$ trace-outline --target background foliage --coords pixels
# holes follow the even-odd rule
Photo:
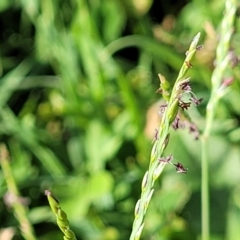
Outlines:
[[[60,201],[62,209],[67,212],[71,227],[78,239],[128,240],[131,231],[134,207],[140,193],[141,179],[147,167],[155,128],[159,120],[158,116],[160,95],[154,93],[159,86],[158,73],[162,73],[171,83],[175,80],[186,50],[196,32],[202,32],[201,42],[204,47],[197,55],[191,70],[192,88],[198,97],[203,97],[204,101],[197,109],[191,108],[191,117],[202,132],[204,128],[205,108],[209,98],[211,73],[214,67],[215,50],[217,45],[219,25],[222,19],[225,0],[213,0],[208,2],[203,0],[182,1],[120,0],[113,1],[105,0],[40,1],[36,0],[0,0],[0,58],[0,134],[1,142],[6,144],[10,154],[12,172],[23,201],[28,207],[28,216],[39,240],[61,239],[62,235],[55,223],[55,218],[48,205],[44,190],[49,188]],[[201,226],[200,189],[201,145],[187,131],[181,130],[176,132],[172,130],[170,143],[166,154],[174,154],[175,159],[181,161],[189,170],[187,175],[176,174],[173,168],[167,166],[156,187],[153,199],[146,217],[144,230],[142,239],[197,239],[200,235]],[[239,224],[240,220],[240,147],[240,127],[239,88],[240,70],[237,64],[232,73],[235,81],[218,107],[210,147],[210,167],[211,227],[212,239],[236,239],[240,234]],[[19,229],[7,196],[8,188],[1,168],[0,171],[0,218],[1,235],[6,234],[4,239],[22,239]],[[237,18],[232,48],[236,55],[240,54],[239,20]]]

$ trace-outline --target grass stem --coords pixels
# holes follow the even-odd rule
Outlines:
[[[206,124],[204,132],[202,138],[202,174],[201,191],[202,217],[202,240],[209,240],[210,236],[210,224],[209,217],[210,219],[209,206],[209,164],[208,153],[209,139],[214,120],[215,113],[220,99],[223,95],[224,88],[221,88],[223,79],[224,79],[224,74],[229,63],[228,54],[231,36],[232,36],[233,30],[234,19],[237,6],[236,0],[227,0],[225,7],[225,15],[222,22],[220,35],[220,39],[219,43],[217,47],[216,56],[216,66],[213,72],[211,80],[212,86],[211,95],[207,106],[206,119]]]
[[[5,145],[1,143],[0,148],[0,162],[7,185],[8,191],[7,204],[12,207],[16,217],[20,225],[20,229],[23,237],[27,240],[36,240],[33,228],[27,217],[27,210],[25,206],[23,204],[14,178],[12,174],[10,163],[10,160],[8,151]]]

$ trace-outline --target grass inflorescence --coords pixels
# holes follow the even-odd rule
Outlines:
[[[142,181],[141,196],[137,203],[135,207],[135,218],[133,224],[132,232],[130,238],[131,240],[135,240],[140,239],[141,234],[144,226],[144,217],[146,213],[147,209],[152,197],[154,191],[153,186],[155,181],[157,180],[166,164],[172,163],[172,156],[163,159],[163,152],[167,145],[169,140],[169,131],[170,127],[175,121],[179,121],[178,115],[179,109],[183,110],[187,110],[190,106],[192,102],[184,102],[182,98],[184,94],[188,94],[193,97],[195,101],[191,101],[197,104],[201,102],[201,99],[196,99],[195,95],[191,91],[190,83],[190,79],[185,77],[188,70],[192,67],[191,62],[197,50],[201,48],[198,44],[200,36],[199,32],[194,38],[190,45],[189,49],[186,53],[186,57],[173,87],[171,93],[169,93],[169,86],[165,78],[161,75],[159,75],[160,81],[160,88],[156,91],[162,93],[164,98],[169,101],[163,107],[163,113],[160,125],[155,135],[154,143],[152,149],[150,159],[149,168],[146,172],[144,176]],[[172,164],[176,167],[177,172],[186,173],[187,169],[186,170],[180,162],[176,164]],[[178,122],[173,125],[177,126]]]
[[[229,58],[230,42],[233,32],[234,23],[235,15],[237,7],[237,0],[227,0],[225,7],[225,13],[224,17],[222,21],[220,34],[219,41],[216,52],[215,68],[212,75],[211,80],[212,85],[210,98],[207,105],[206,120],[206,125],[203,133],[202,140],[202,181],[201,185],[202,197],[202,240],[208,240],[210,236],[209,205],[209,177],[208,168],[209,162],[208,151],[209,139],[211,131],[213,127],[215,113],[220,99],[226,92],[226,87],[232,83],[232,76],[226,75],[226,71],[229,67],[231,59]]]
[[[53,212],[56,216],[56,220],[59,227],[60,228],[64,235],[64,240],[77,240],[75,236],[75,233],[70,229],[69,222],[67,216],[67,215],[61,208],[59,202],[52,194],[49,190],[46,190],[45,193],[46,197],[47,196],[49,204]]]

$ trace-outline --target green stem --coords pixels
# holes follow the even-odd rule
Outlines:
[[[227,0],[225,8],[225,15],[222,22],[220,39],[219,43],[217,47],[216,56],[216,67],[213,72],[211,80],[212,84],[212,89],[210,98],[207,106],[206,119],[206,124],[204,132],[201,139],[202,141],[202,179],[201,184],[202,216],[202,240],[209,240],[210,236],[210,224],[209,217],[210,219],[209,204],[209,167],[208,150],[210,133],[213,126],[215,113],[220,99],[223,95],[224,89],[221,89],[222,81],[224,77],[224,74],[229,62],[228,57],[229,45],[233,30],[234,19],[237,5],[236,0]]]
[[[209,183],[208,170],[207,145],[208,141],[205,139],[206,140],[202,142],[202,170],[201,189],[201,193],[202,215],[202,240],[208,240],[209,238],[209,230],[210,226],[209,221],[209,188],[208,181]]]
[[[0,148],[0,162],[7,185],[8,189],[9,198],[11,198],[11,203],[10,203],[14,211],[16,217],[19,222],[22,235],[26,240],[36,240],[35,236],[34,235],[34,231],[27,217],[27,210],[25,206],[21,203],[20,197],[16,183],[12,174],[11,167],[9,161],[10,161],[8,152],[5,145],[1,143]]]

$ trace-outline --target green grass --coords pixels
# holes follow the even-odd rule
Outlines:
[[[124,240],[130,238],[134,214],[134,207],[141,194],[141,181],[148,167],[154,132],[158,125],[159,102],[151,113],[148,109],[161,99],[161,95],[155,93],[159,86],[158,72],[164,75],[172,87],[185,58],[185,53],[193,37],[197,32],[201,32],[199,43],[205,46],[196,55],[192,62],[193,68],[189,69],[193,90],[196,95],[205,99],[197,108],[192,107],[187,111],[202,134],[208,121],[206,108],[214,93],[211,80],[220,63],[215,64],[216,50],[220,40],[221,24],[224,18],[224,1],[213,0],[209,2],[198,0],[191,1],[184,6],[176,4],[172,6],[166,1],[161,7],[154,5],[150,12],[151,1],[141,8],[133,1],[63,1],[38,1],[26,0],[24,1],[0,1],[0,18],[1,30],[0,55],[0,142],[6,146],[9,152],[11,173],[20,197],[27,198],[24,215],[31,225],[38,240],[62,239],[62,234],[55,222],[55,217],[50,208],[44,192],[47,188],[60,201],[62,209],[67,213],[70,226],[78,239],[90,240],[95,239]],[[177,174],[174,168],[170,165],[165,166],[164,171],[154,185],[155,190],[144,220],[145,224],[141,239],[201,239],[201,193],[202,148],[201,141],[194,141],[194,137],[186,130],[180,129],[176,131],[171,129],[169,145],[164,152],[164,156],[174,155],[174,162],[181,162],[188,170],[188,174]],[[234,81],[214,109],[214,117],[211,121],[211,133],[207,142],[208,152],[207,157],[209,177],[207,182],[209,189],[209,198],[206,202],[210,205],[209,234],[211,239],[225,239],[234,240],[239,234],[240,209],[239,204],[239,115],[239,82],[240,70],[238,64],[233,67],[229,62],[225,77],[233,77]],[[9,230],[16,240],[24,239],[19,228],[21,224],[14,209],[7,205],[6,198],[9,187],[3,168],[0,168],[0,237]],[[239,34],[240,22],[236,19],[233,24],[235,29],[230,45],[236,55],[240,55]],[[144,132],[146,124],[150,125],[151,132]],[[169,13],[173,13],[173,18],[169,18]]]

